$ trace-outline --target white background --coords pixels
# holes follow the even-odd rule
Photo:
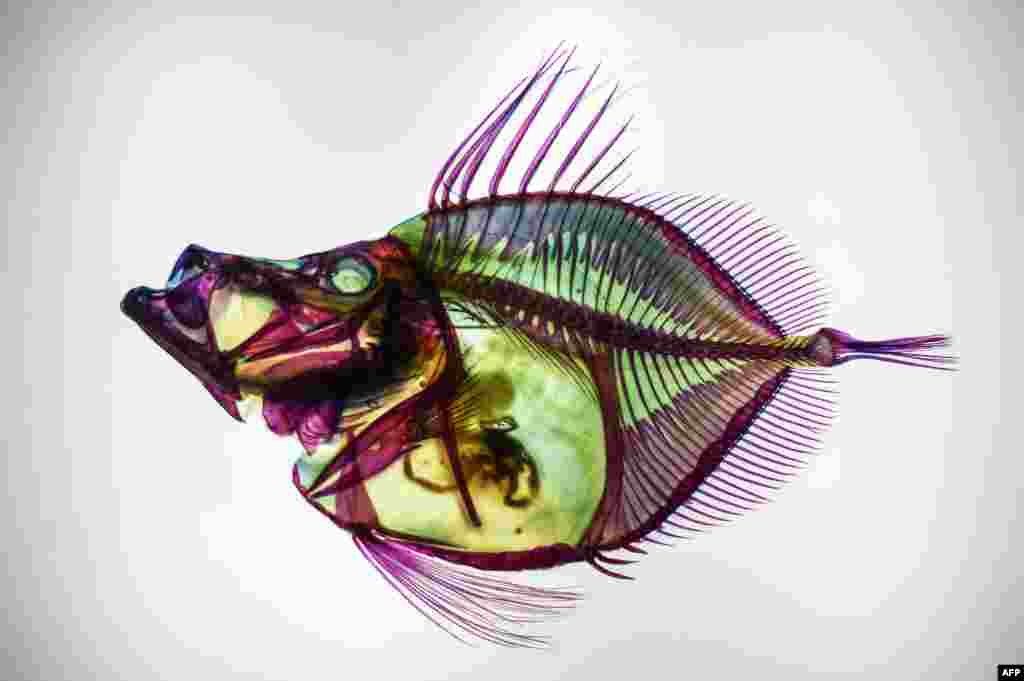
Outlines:
[[[991,679],[997,663],[1024,660],[1022,464],[1009,398],[1020,360],[1009,352],[1018,324],[1020,204],[1022,12],[983,3],[894,7],[887,3],[609,3],[553,9],[547,4],[186,2],[144,8],[124,4],[77,9],[11,8],[3,19],[2,195],[5,204],[7,337],[23,341],[4,386],[7,497],[0,514],[6,557],[0,676],[6,679],[350,679],[759,678]],[[952,331],[964,362],[956,375],[863,362],[841,367],[841,415],[819,459],[777,502],[694,543],[652,551],[624,584],[575,565],[542,576],[545,583],[579,585],[590,597],[572,616],[544,630],[558,641],[554,654],[461,646],[421,618],[371,570],[345,535],[305,505],[289,483],[294,444],[284,447],[256,428],[233,423],[196,382],[118,312],[119,298],[133,285],[159,286],[187,243],[256,256],[289,257],[367,238],[424,209],[433,172],[454,144],[508,87],[561,39],[581,43],[579,64],[602,63],[635,89],[615,109],[617,121],[636,109],[636,185],[652,189],[720,192],[750,201],[790,234],[835,287],[834,325],[866,339]]]

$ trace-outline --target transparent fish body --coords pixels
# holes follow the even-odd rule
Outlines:
[[[557,50],[500,102],[440,166],[426,211],[399,224],[385,237],[285,261],[217,253],[192,245],[178,258],[165,289],[132,289],[121,303],[126,314],[198,378],[232,417],[255,404],[272,432],[296,437],[303,450],[292,471],[295,488],[324,516],[352,534],[360,551],[410,603],[454,635],[516,646],[544,645],[545,638],[522,630],[522,624],[564,611],[578,599],[573,591],[522,586],[500,573],[586,561],[604,574],[625,579],[623,555],[644,555],[645,545],[700,534],[766,502],[804,465],[834,413],[831,367],[860,358],[949,370],[955,359],[936,351],[950,342],[941,334],[867,342],[826,326],[826,288],[783,235],[742,203],[696,194],[619,195],[614,184],[626,161],[609,158],[629,121],[597,144],[594,135],[613,102],[614,91],[582,125],[564,157],[548,158],[592,84],[596,68],[574,93],[555,126],[539,135],[531,153],[522,142],[553,91],[570,73],[570,54]],[[514,156],[532,153],[515,190],[500,188]],[[499,161],[483,192],[480,167],[492,152]],[[542,163],[555,169],[546,187],[532,186]],[[509,123],[514,133],[498,154],[496,140]]]

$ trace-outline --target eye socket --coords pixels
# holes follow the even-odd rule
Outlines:
[[[340,293],[350,295],[363,293],[375,284],[376,272],[370,263],[358,256],[348,256],[342,258],[335,263],[330,279],[332,286]]]

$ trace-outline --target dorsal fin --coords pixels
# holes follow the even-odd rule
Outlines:
[[[558,48],[550,53],[532,74],[521,79],[456,147],[441,166],[432,183],[428,203],[428,211],[432,212],[463,204],[476,192],[479,171],[502,132],[515,117],[526,99],[539,87],[543,89],[529,112],[523,116],[515,133],[508,142],[487,185],[487,196],[501,196],[501,183],[509,168],[510,162],[520,149],[523,141],[558,84],[575,71],[569,64],[575,51]],[[589,184],[585,191],[592,191],[612,178],[597,169],[628,127],[632,118],[628,119],[577,174],[568,172],[582,148],[604,117],[619,91],[617,84],[579,134],[575,142],[561,160],[547,188],[547,192],[554,192],[565,186],[576,192],[588,178],[601,178],[597,183]],[[535,152],[518,184],[518,194],[526,193],[552,148],[583,100],[592,88],[599,65],[593,69]],[[452,191],[457,188],[458,192],[453,201]],[[558,69],[549,73],[557,63]]]
[[[518,194],[500,194],[501,183],[515,154],[523,154],[539,113],[558,99],[558,85],[572,78],[577,69],[569,67],[573,53],[555,49],[530,76],[522,78],[445,160],[432,183],[427,213],[396,228],[392,234],[412,245],[429,272],[478,273],[536,288],[547,295],[650,323],[693,337],[777,338],[798,334],[823,322],[827,318],[828,291],[786,238],[748,206],[716,195],[659,193],[639,195],[606,189],[626,173],[627,154],[615,161],[612,155],[632,119],[601,136],[599,131],[617,95],[618,86],[583,120],[574,119],[591,89],[597,68],[584,73],[582,86],[561,92],[568,101],[547,134],[531,139],[538,146],[518,183]],[[514,130],[486,187],[477,175],[502,132],[512,124]],[[576,123],[576,138],[560,159],[551,153],[554,142]],[[545,191],[531,186],[545,162],[556,169]],[[714,300],[700,300],[709,289]]]

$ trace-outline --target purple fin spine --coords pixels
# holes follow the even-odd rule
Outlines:
[[[523,77],[516,84],[492,109],[480,122],[462,141],[448,157],[436,176],[431,188],[429,196],[428,208],[431,212],[439,208],[436,197],[439,188],[449,168],[466,144],[476,136],[479,131],[508,99],[527,79]],[[447,205],[448,191],[445,195],[445,205]],[[449,191],[452,182],[448,182]]]
[[[591,558],[588,561],[592,567],[605,575],[619,579],[630,580],[634,580],[634,577],[611,570],[600,565],[596,559]],[[645,541],[655,541],[648,538],[644,538]]]
[[[595,560],[609,564],[616,565],[630,565],[636,563],[636,560],[630,560],[615,558],[596,552],[594,556]]]
[[[585,130],[583,131],[567,154],[555,175],[549,187],[549,193],[554,191],[556,185],[591,133],[604,114],[611,102],[619,85],[616,85],[613,91],[593,117]]]
[[[501,181],[508,168],[509,164],[517,151],[526,133],[531,126],[537,115],[546,102],[553,88],[563,75],[566,67],[575,52],[575,46],[564,59],[558,71],[547,86],[528,115],[524,119],[514,137],[508,145],[492,177],[489,187],[489,192],[492,197],[498,195]]]
[[[488,131],[485,131],[481,136],[477,138],[465,153],[457,162],[444,182],[444,192],[441,203],[442,208],[447,209],[450,204],[450,195],[456,182],[462,173],[466,165],[473,157],[475,153],[488,137]]]
[[[625,165],[638,149],[632,149],[621,158],[612,168],[587,190],[587,193],[592,194],[596,192],[598,188],[608,180]],[[625,130],[629,123],[628,121],[608,145],[604,151],[602,151],[601,156],[608,150]],[[598,157],[597,161],[601,160]]]
[[[460,194],[461,200],[465,202],[474,178],[480,167],[500,133],[537,82],[548,70],[560,55],[560,46],[548,56],[516,97],[506,108],[502,113],[482,135],[478,142],[481,142],[474,155],[462,179]]]
[[[584,94],[590,86],[599,67],[595,66],[590,76],[566,110],[558,123],[552,130],[528,167],[521,182],[519,189],[520,194],[525,193],[531,180],[548,153],[552,145],[576,109]]]

